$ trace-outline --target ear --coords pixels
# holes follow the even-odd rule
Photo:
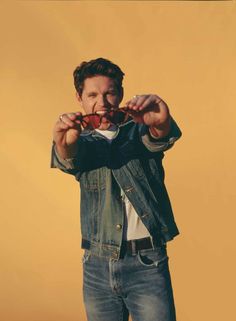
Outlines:
[[[120,102],[123,100],[124,92],[123,86],[122,88],[121,86],[120,96],[119,94],[120,98]]]
[[[76,90],[76,98],[81,104],[82,100],[78,92]]]

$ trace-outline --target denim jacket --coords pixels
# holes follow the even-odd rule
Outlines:
[[[83,131],[78,140],[78,154],[74,159],[62,160],[56,152],[54,141],[52,148],[51,168],[58,168],[64,172],[73,175],[80,184],[81,193],[80,214],[81,218],[82,248],[88,249],[96,255],[118,259],[120,254],[124,221],[125,205],[120,194],[122,189],[151,235],[153,245],[157,244],[161,239],[165,242],[169,241],[179,234],[174,218],[170,202],[164,182],[164,170],[162,164],[163,152],[171,148],[176,140],[181,137],[181,132],[173,118],[170,131],[167,137],[160,139],[152,138],[146,125],[134,123],[132,120],[120,126],[117,136],[109,143],[105,137],[96,131]]]

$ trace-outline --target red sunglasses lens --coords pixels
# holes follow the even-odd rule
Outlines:
[[[127,113],[123,111],[115,110],[117,111],[110,111],[107,116],[108,120],[114,124],[116,124],[116,125],[124,123],[128,118],[129,117],[128,113]]]
[[[82,126],[87,129],[95,129],[99,127],[101,123],[101,119],[99,115],[93,114],[95,115],[87,115],[83,116],[82,120],[81,121]]]
[[[107,120],[116,125],[118,125],[126,122],[129,117],[129,113],[123,110],[112,110],[110,111],[102,116],[103,115],[95,114],[90,114],[82,116],[81,115],[78,119],[80,120],[81,124],[84,128],[85,129],[96,129],[100,127],[102,118],[105,117]]]

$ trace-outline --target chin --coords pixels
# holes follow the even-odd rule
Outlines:
[[[109,123],[102,123],[98,129],[101,130],[106,130],[112,125]]]

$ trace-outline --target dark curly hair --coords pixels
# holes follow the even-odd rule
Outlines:
[[[84,82],[86,78],[90,78],[97,75],[101,75],[109,77],[114,80],[117,89],[120,94],[122,90],[122,83],[124,74],[120,68],[115,64],[108,60],[103,58],[98,58],[87,62],[83,62],[78,66],[76,68],[73,73],[74,81],[74,85],[80,97],[82,94],[83,89],[84,85]]]

